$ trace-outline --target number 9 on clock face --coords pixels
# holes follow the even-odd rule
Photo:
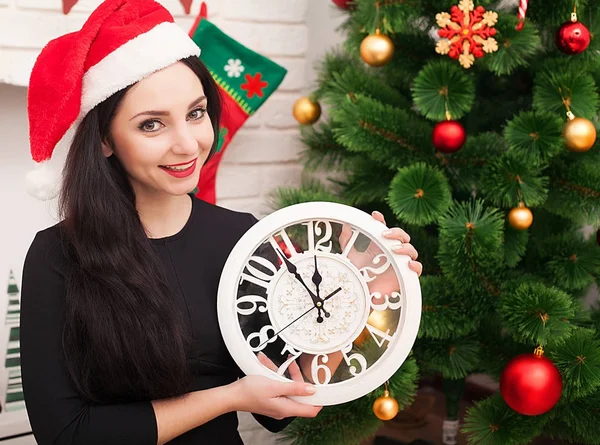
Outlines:
[[[408,355],[416,338],[421,312],[421,295],[417,275],[408,268],[409,257],[392,253],[391,247],[399,242],[381,237],[385,226],[360,210],[337,203],[313,202],[287,207],[271,214],[257,223],[241,238],[232,251],[222,272],[218,297],[218,314],[221,331],[227,348],[244,373],[248,375],[258,374],[282,381],[290,380],[310,382],[318,387],[315,396],[296,398],[300,402],[322,405],[343,403],[360,397],[381,385],[397,371]]]

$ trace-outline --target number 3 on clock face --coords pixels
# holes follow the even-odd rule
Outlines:
[[[391,253],[391,245],[398,243],[380,236],[386,227],[362,211],[336,203],[312,202],[288,207],[269,215],[249,229],[232,250],[222,273],[218,297],[218,315],[223,338],[233,358],[245,374],[258,374],[280,380],[302,380],[316,384],[319,388],[314,396],[297,398],[300,402],[324,405],[338,404],[358,398],[380,386],[398,370],[408,355],[417,335],[421,311],[421,295],[417,275],[408,268],[408,257]]]

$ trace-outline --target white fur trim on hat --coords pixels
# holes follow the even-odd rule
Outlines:
[[[78,122],[91,110],[113,94],[174,63],[186,57],[200,55],[200,49],[177,24],[170,22],[163,22],[149,31],[134,38],[113,51],[86,72],[83,78],[81,106]]]
[[[36,168],[26,174],[26,184],[25,184],[28,194],[40,200],[50,200],[57,196],[59,192],[59,174],[49,164],[49,162],[43,162],[36,165]]]

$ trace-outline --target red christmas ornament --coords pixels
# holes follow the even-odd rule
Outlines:
[[[433,130],[432,137],[433,144],[438,151],[445,153],[453,153],[459,150],[464,145],[466,138],[466,132],[463,126],[458,121],[452,120],[448,120],[437,123]]]
[[[277,243],[280,249],[287,258],[291,258],[292,255],[289,249],[283,240],[281,240]],[[294,249],[297,253],[302,253],[303,251],[297,244],[292,242]],[[278,256],[278,261],[280,267],[282,265],[282,261]]]
[[[523,354],[513,358],[507,365],[500,376],[500,391],[504,400],[512,409],[521,414],[531,416],[540,415],[552,409],[561,397],[562,387],[562,376],[552,361],[542,355],[543,351],[539,347],[534,354]]]
[[[350,3],[354,0],[332,0],[335,5],[342,9],[349,9],[350,7]]]
[[[563,23],[555,35],[555,42],[559,50],[566,54],[571,55],[578,54],[584,51],[588,48],[591,39],[589,31],[582,23],[575,21]]]

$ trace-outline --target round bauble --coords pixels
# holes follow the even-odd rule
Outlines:
[[[513,208],[508,215],[508,221],[511,227],[516,230],[525,230],[529,228],[532,224],[533,220],[533,215],[530,209],[526,207],[522,202],[518,207]]]
[[[342,9],[349,9],[351,4],[353,0],[332,0],[335,5]]]
[[[399,408],[397,401],[392,397],[390,396],[389,391],[386,390],[383,396],[377,398],[373,404],[373,411],[376,416],[381,420],[387,421],[392,419],[398,414]]]
[[[587,49],[591,41],[590,33],[586,26],[579,22],[566,22],[558,29],[555,35],[555,42],[559,50],[566,54],[571,55],[579,54]]]
[[[596,138],[596,130],[592,122],[587,119],[579,117],[575,117],[574,119],[568,120],[563,129],[563,134],[567,148],[571,151],[576,152],[584,152],[590,149],[595,144]]]
[[[553,408],[560,398],[562,390],[562,378],[556,366],[548,358],[534,354],[523,354],[516,357],[509,362],[503,371],[500,378],[500,392],[506,403],[515,411],[523,415],[532,416],[543,414]]]
[[[464,145],[466,138],[466,132],[463,126],[458,121],[452,120],[438,122],[434,128],[432,134],[432,141],[435,149],[443,153],[453,153],[459,150]]]
[[[395,49],[393,42],[389,37],[376,30],[375,34],[365,37],[361,43],[360,50],[361,58],[369,65],[375,67],[379,67],[388,63],[393,57]]]
[[[313,101],[307,97],[300,97],[295,103],[293,107],[293,114],[298,123],[302,125],[310,125],[316,122],[319,118],[321,114],[321,108],[319,102]]]

